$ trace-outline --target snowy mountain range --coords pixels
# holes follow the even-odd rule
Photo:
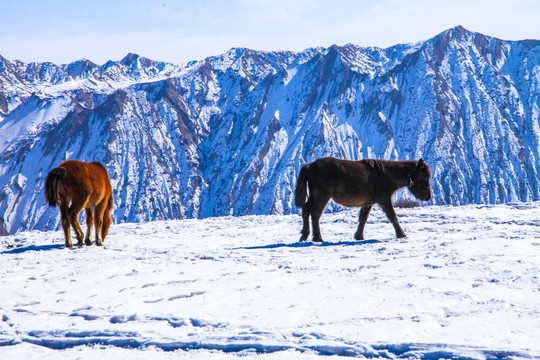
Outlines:
[[[9,61],[0,56],[0,226],[6,233],[34,229],[56,229],[59,225],[58,210],[46,207],[42,186],[47,172],[65,159],[99,160],[108,168],[115,196],[114,222],[124,222],[252,214],[284,214],[297,212],[292,199],[300,166],[324,155],[345,158],[425,159],[432,169],[434,204],[502,203],[540,200],[540,40],[507,41],[472,32],[458,26],[425,41],[386,48],[365,48],[354,45],[311,48],[301,52],[265,52],[236,47],[221,55],[180,65],[150,60],[134,54],[99,66],[85,59],[66,65]],[[405,191],[399,197],[411,196]]]

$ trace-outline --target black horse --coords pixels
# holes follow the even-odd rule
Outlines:
[[[356,240],[364,240],[363,230],[373,204],[379,204],[394,227],[398,238],[406,236],[399,224],[391,200],[393,193],[400,188],[408,187],[414,196],[423,201],[431,200],[431,190],[429,182],[431,175],[430,167],[422,159],[415,161],[393,161],[366,159],[358,161],[343,160],[330,157],[325,157],[303,166],[300,172],[295,193],[295,205],[302,209],[303,225],[300,241],[306,241],[310,233],[309,224],[310,215],[312,221],[314,242],[322,242],[319,224],[320,217],[328,201],[332,198],[336,203],[349,207],[361,207],[359,218],[359,225],[355,236]],[[309,196],[306,203],[307,189],[309,189]]]

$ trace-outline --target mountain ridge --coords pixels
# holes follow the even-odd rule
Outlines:
[[[538,122],[540,91],[540,40],[507,41],[472,32],[458,25],[424,41],[381,48],[352,45],[310,48],[300,52],[282,51],[259,51],[236,47],[223,54],[181,65],[159,62],[131,53],[119,61],[98,65],[84,59],[61,66],[45,63],[30,66],[0,58],[0,211],[7,231],[59,228],[57,211],[46,207],[41,193],[44,175],[61,161],[70,158],[102,161],[109,169],[115,194],[114,222],[235,215],[297,212],[292,202],[297,173],[302,165],[319,157],[414,159],[424,157],[433,170],[434,203],[452,205],[540,200],[540,129]],[[406,191],[396,196],[411,197]]]

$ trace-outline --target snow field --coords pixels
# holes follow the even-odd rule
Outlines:
[[[26,232],[0,239],[0,351],[3,356],[41,358],[70,357],[91,358],[227,358],[246,357],[312,359],[321,355],[399,358],[532,358],[540,356],[540,203],[510,205],[447,207],[432,206],[397,210],[399,221],[409,237],[395,240],[393,228],[380,210],[374,209],[365,227],[366,241],[354,241],[358,209],[323,215],[321,225],[324,244],[298,243],[301,217],[297,215],[229,217],[113,225],[103,248],[64,249],[63,232]]]

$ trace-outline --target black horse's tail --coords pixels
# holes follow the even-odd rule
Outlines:
[[[297,184],[295,192],[295,205],[299,208],[303,208],[306,202],[308,177],[309,164],[302,167],[298,177]]]
[[[45,196],[47,203],[48,201],[49,206],[54,207],[58,205],[58,201],[57,197],[58,187],[60,185],[64,186],[63,183],[66,177],[66,170],[60,167],[57,167],[50,171],[46,178],[45,183]]]

